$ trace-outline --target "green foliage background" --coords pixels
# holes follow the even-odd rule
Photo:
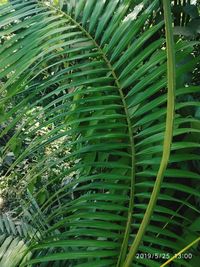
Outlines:
[[[158,199],[151,220],[142,236],[138,252],[130,265],[124,263],[132,244],[138,235],[138,231],[148,205],[162,159],[164,135],[166,126],[168,86],[166,73],[173,80],[172,70],[168,68],[165,25],[162,1],[99,0],[38,1],[13,0],[1,5],[0,10],[0,159],[0,185],[1,193],[0,206],[2,213],[0,220],[0,267],[29,266],[67,266],[80,267],[89,266],[151,266],[160,266],[170,257],[199,237],[200,225],[199,209],[200,147],[199,62],[199,5],[186,1],[170,1],[173,21],[174,47],[171,52],[175,55],[176,80],[174,121],[173,140],[165,140],[171,148],[171,153]],[[193,255],[192,259],[175,259],[171,266],[189,266],[198,267],[200,258],[198,242],[187,251]]]

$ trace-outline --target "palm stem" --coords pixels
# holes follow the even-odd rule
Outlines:
[[[165,22],[166,36],[167,63],[168,92],[167,93],[167,107],[166,122],[166,126],[164,138],[162,158],[157,175],[154,187],[146,211],[139,229],[137,234],[132,244],[124,264],[123,267],[127,267],[131,266],[133,260],[140,244],[142,240],[150,220],[156,204],[162,183],[164,175],[165,170],[166,170],[169,159],[172,140],[173,132],[174,111],[175,99],[175,92],[174,94],[175,86],[175,66],[174,45],[172,27],[171,8],[169,0],[163,0],[164,18]]]

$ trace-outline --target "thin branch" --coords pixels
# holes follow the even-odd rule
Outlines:
[[[186,251],[191,247],[193,246],[200,241],[200,237],[199,237],[196,239],[184,248],[177,253],[171,258],[165,262],[165,263],[160,266],[161,267],[162,267],[166,266],[170,263],[180,255]]]

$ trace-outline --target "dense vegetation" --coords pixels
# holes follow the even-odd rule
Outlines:
[[[199,38],[200,28],[199,6],[197,1],[181,0],[175,1],[143,0],[73,0],[59,1],[25,0],[0,1],[0,185],[0,267],[30,266],[85,267],[176,266],[198,267],[200,259],[199,247],[200,217],[200,134],[200,90]],[[175,258],[171,258],[182,250],[182,254]]]

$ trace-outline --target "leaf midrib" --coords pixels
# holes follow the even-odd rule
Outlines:
[[[114,79],[115,83],[120,95],[124,110],[126,117],[128,131],[130,144],[131,146],[131,180],[130,191],[129,206],[126,226],[119,256],[117,266],[120,266],[121,262],[123,262],[125,258],[128,245],[128,241],[131,227],[132,218],[132,214],[134,206],[134,202],[135,180],[135,147],[134,138],[131,121],[128,110],[128,107],[126,103],[125,97],[118,78],[113,67],[105,53],[103,51],[101,47],[88,31],[84,28],[74,19],[72,17],[61,10],[58,9],[54,6],[49,6],[47,5],[48,8],[53,8],[56,12],[60,13],[80,29],[94,44],[99,52],[102,56],[103,59],[107,65]]]

